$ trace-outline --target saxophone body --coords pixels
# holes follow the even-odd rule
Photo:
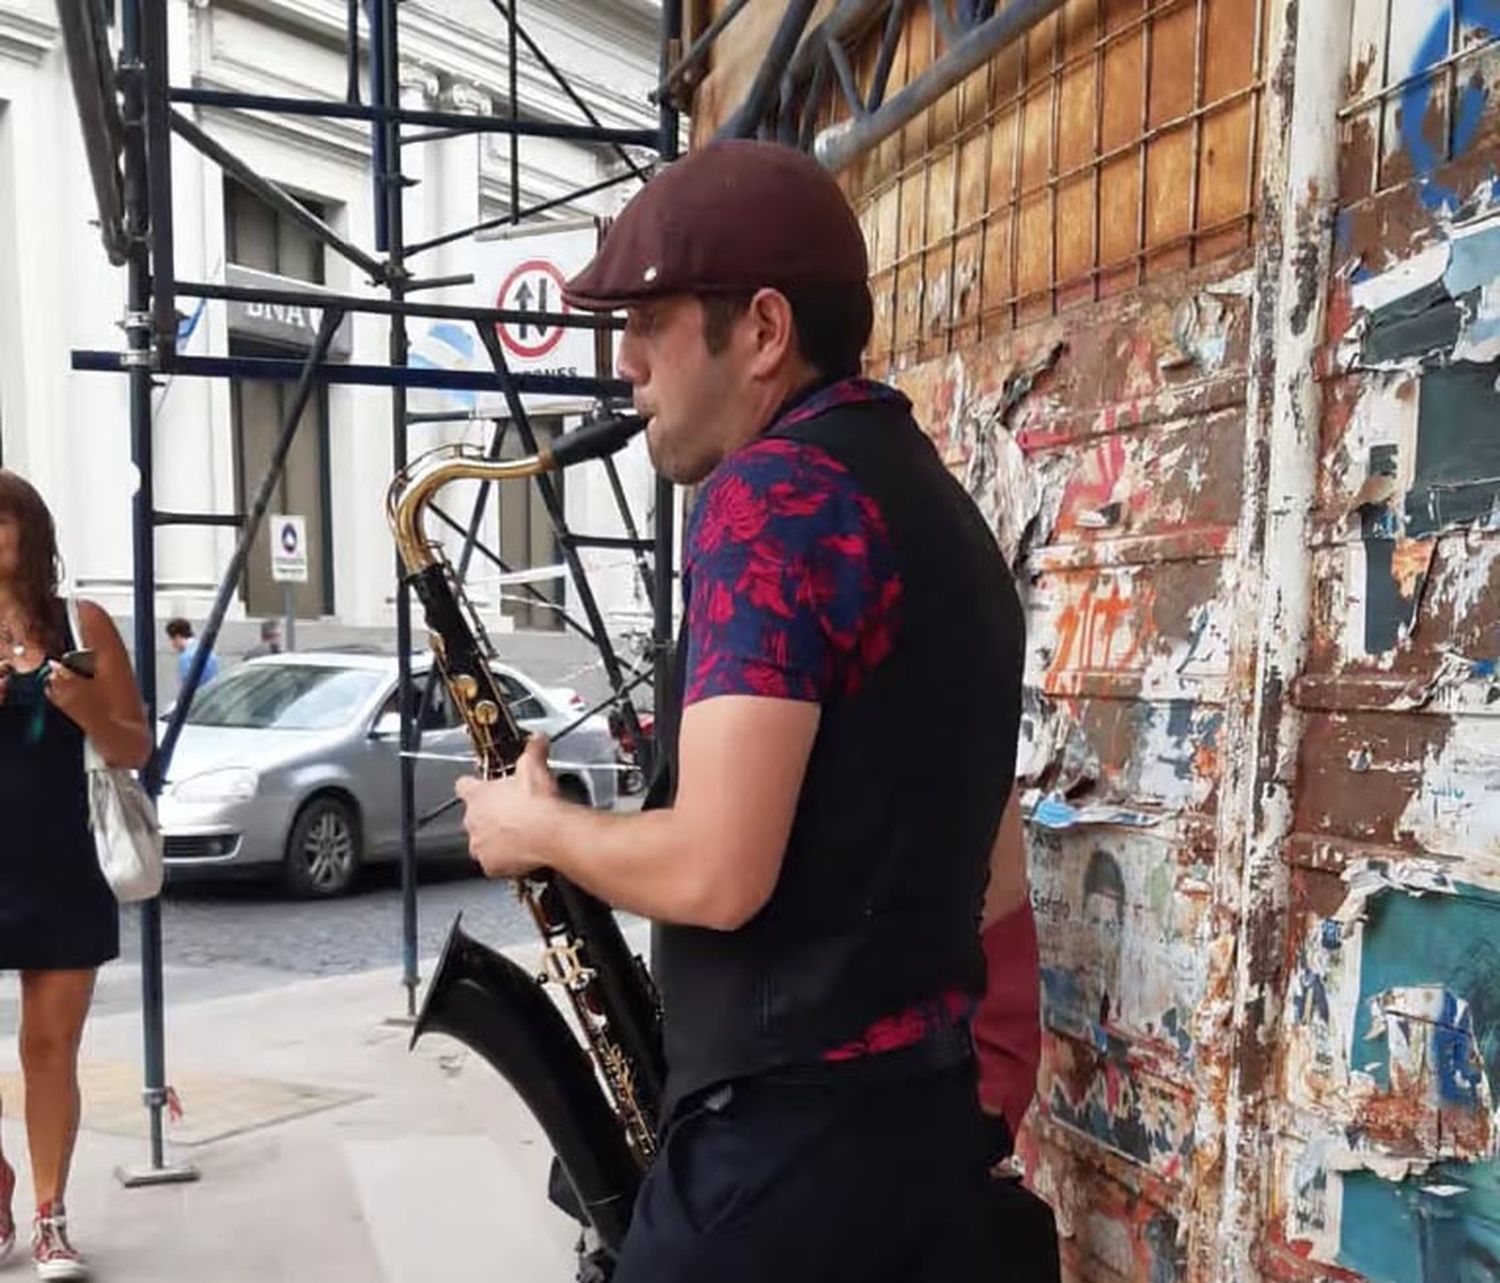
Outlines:
[[[470,1046],[510,1083],[546,1132],[573,1198],[553,1196],[592,1229],[600,1246],[580,1277],[605,1277],[628,1227],[636,1192],[653,1155],[663,1079],[656,995],[643,963],[631,952],[609,907],[560,876],[544,871],[514,883],[542,937],[542,965],[535,976],[464,932],[455,920],[415,1022],[411,1044],[430,1032],[446,1033]],[[495,654],[477,614],[442,551],[422,533],[425,510],[439,489],[456,480],[496,481],[528,477],[615,449],[641,428],[638,420],[616,420],[578,430],[535,457],[501,462],[460,446],[441,447],[417,460],[392,481],[387,497],[387,513],[404,569],[423,608],[439,673],[469,733],[482,779],[507,773],[526,744],[490,668]],[[545,989],[559,987],[582,1040]]]

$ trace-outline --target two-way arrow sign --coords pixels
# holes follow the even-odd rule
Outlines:
[[[537,311],[544,313],[549,310],[548,285],[548,278],[544,275],[537,277],[538,287],[534,295],[529,282],[523,279],[516,292],[517,311],[529,311],[533,296],[537,299]],[[520,324],[518,337],[525,340],[533,326],[529,323],[524,321]],[[545,333],[545,327],[537,324],[536,329],[539,337]]]

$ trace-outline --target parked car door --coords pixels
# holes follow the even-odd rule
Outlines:
[[[472,772],[472,744],[440,682],[422,707],[422,692],[427,678],[424,672],[413,673],[411,697],[415,719],[423,732],[414,771],[414,793],[418,851],[422,854],[459,851],[463,846],[462,809],[453,804],[422,823],[454,798],[454,784],[461,775]],[[393,684],[375,719],[373,744],[384,761],[387,787],[376,791],[370,810],[376,847],[383,852],[400,854],[399,746],[397,689]]]

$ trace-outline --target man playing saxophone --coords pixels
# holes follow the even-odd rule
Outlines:
[[[985,1037],[986,956],[1016,958],[1017,914],[1029,931],[1024,860],[1011,794],[1020,712],[1024,622],[1011,576],[988,527],[893,388],[857,377],[873,320],[866,249],[856,218],[835,182],[803,154],[770,143],[724,142],[698,150],[653,178],[613,225],[596,259],[567,287],[571,307],[627,313],[618,355],[659,473],[700,490],[688,523],[682,575],[684,615],[675,669],[680,717],[659,728],[663,764],[641,814],[603,814],[557,800],[542,740],[532,740],[511,777],[460,782],[472,852],[491,876],[519,876],[543,867],[654,924],[652,967],[661,995],[667,1079],[657,1160],[646,1177],[614,1275],[615,1283],[967,1280],[994,1268],[973,1222],[977,1196],[1031,1092],[1000,1061],[1035,1071],[1034,1047]],[[980,1094],[975,1045],[1012,1083]],[[1035,991],[1035,936],[1018,951],[1030,974],[1008,988]]]

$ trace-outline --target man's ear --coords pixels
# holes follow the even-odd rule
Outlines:
[[[785,295],[776,289],[764,288],[753,294],[744,319],[755,352],[750,367],[752,377],[769,378],[797,357],[797,336],[791,305]]]

